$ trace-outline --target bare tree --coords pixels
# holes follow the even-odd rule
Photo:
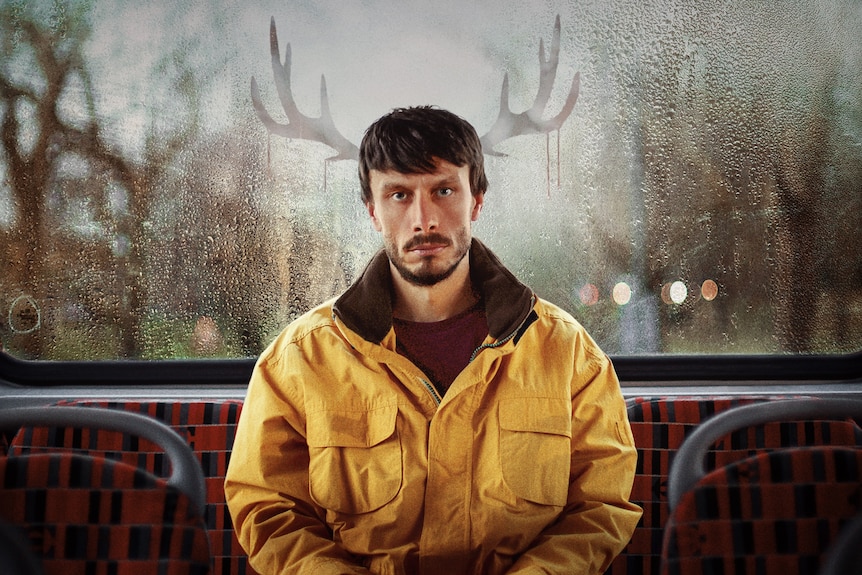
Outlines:
[[[17,211],[14,227],[5,231],[6,287],[12,293],[24,294],[42,306],[50,289],[46,284],[46,248],[61,245],[52,239],[57,233],[46,221],[50,192],[61,180],[61,157],[71,154],[86,161],[94,180],[113,182],[126,193],[128,207],[125,214],[101,217],[114,219],[107,225],[128,243],[129,249],[109,261],[101,261],[101,266],[115,269],[122,292],[116,296],[123,309],[111,315],[119,332],[119,356],[138,357],[142,310],[147,299],[143,273],[146,262],[145,248],[147,232],[145,228],[159,181],[166,167],[197,131],[197,84],[191,67],[175,54],[167,55],[178,67],[173,76],[173,92],[188,100],[191,117],[172,133],[151,134],[144,146],[142,159],[133,160],[104,136],[108,124],[96,111],[94,86],[83,54],[90,32],[86,4],[68,6],[58,14],[59,25],[47,25],[29,11],[17,12],[7,6],[0,9],[0,31],[4,57],[0,70],[0,133],[8,183]],[[41,358],[46,354],[47,329],[40,329],[25,333],[7,334],[8,347],[26,357]],[[70,97],[67,90],[70,85],[80,86],[84,104],[75,106],[79,116],[73,120],[65,117],[61,110]],[[32,54],[32,68],[23,74],[13,66],[26,62],[28,52]],[[108,187],[93,184],[90,194],[105,194]],[[107,198],[97,196],[93,202],[103,205]]]

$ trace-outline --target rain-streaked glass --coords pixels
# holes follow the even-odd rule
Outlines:
[[[462,115],[490,138],[504,92],[513,119],[536,105],[529,124],[514,124],[485,155],[490,188],[475,232],[537,293],[573,313],[607,352],[616,354],[687,353],[847,353],[862,349],[862,6],[857,0],[715,2],[706,0],[361,2],[313,1],[237,3],[217,0],[66,2],[3,0],[0,14],[0,347],[18,358],[57,360],[256,356],[288,321],[345,289],[381,245],[360,199],[356,161],[313,129],[330,118],[338,136],[355,147],[368,124],[393,108],[431,103]],[[270,55],[270,21],[277,32],[279,67],[289,61],[288,92],[279,93]],[[552,89],[543,103],[540,69],[556,58]],[[268,129],[252,104],[252,76],[264,111],[282,128]]]

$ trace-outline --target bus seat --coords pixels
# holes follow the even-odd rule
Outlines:
[[[708,417],[727,408],[764,399],[757,397],[719,397],[681,396],[677,397],[638,397],[628,401],[628,415],[638,453],[638,461],[632,491],[632,500],[643,508],[643,515],[630,541],[620,555],[613,562],[605,574],[610,575],[640,574],[647,575],[659,573],[663,530],[667,517],[666,485],[670,463],[675,452],[691,429]]]
[[[787,399],[783,396],[751,395],[715,396],[638,397],[628,401],[628,414],[638,453],[638,460],[631,499],[643,508],[643,516],[629,543],[606,571],[607,575],[622,575],[633,573],[648,575],[659,573],[664,529],[668,516],[667,487],[669,471],[676,452],[691,431],[716,414],[738,406]],[[850,422],[827,421],[823,422],[783,422],[737,430],[717,439],[707,452],[708,466],[724,465],[761,451],[790,446],[824,444],[862,445],[862,428]]]
[[[665,575],[712,573],[735,574],[817,574],[825,551],[844,524],[862,510],[862,447],[850,445],[810,445],[766,450],[708,471],[706,457],[711,445],[723,437],[743,428],[787,421],[808,423],[834,419],[845,420],[862,416],[862,401],[835,399],[791,399],[736,407],[710,418],[689,434],[675,457],[668,480],[668,505],[670,513],[665,529],[660,570]]]
[[[172,469],[168,478],[160,478],[137,467],[95,455],[70,452],[11,454],[0,458],[0,501],[0,518],[23,528],[47,575],[73,575],[90,573],[162,573],[173,575],[202,575],[210,573],[209,543],[203,518],[205,482],[199,463],[183,439],[167,426],[153,419],[137,414],[94,408],[56,407],[0,409],[0,430],[32,425],[109,429],[139,436],[162,447]]]
[[[199,460],[205,476],[207,492],[205,516],[213,564],[213,575],[257,575],[247,562],[247,557],[237,539],[224,497],[224,478],[242,405],[242,400],[140,401],[118,401],[90,399],[60,402],[64,405],[90,406],[141,413],[167,424],[185,439]],[[17,453],[31,453],[59,448],[72,449],[84,453],[95,453],[139,467],[162,477],[168,472],[162,451],[151,443],[126,434],[96,430],[69,431],[61,428],[39,427],[31,426],[20,430],[11,441],[10,450]]]

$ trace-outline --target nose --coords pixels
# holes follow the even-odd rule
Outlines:
[[[438,222],[437,210],[432,200],[423,194],[417,194],[410,208],[410,215],[414,232],[430,232],[436,230]]]

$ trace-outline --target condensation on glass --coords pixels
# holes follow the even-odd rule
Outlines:
[[[570,311],[609,353],[848,353],[862,348],[862,41],[862,4],[854,0],[724,2],[680,0],[565,2],[364,2],[358,7],[335,1],[260,2],[248,7],[231,2],[8,2],[0,6],[0,345],[15,357],[48,360],[126,358],[248,357],[256,355],[289,320],[345,289],[380,245],[359,197],[355,161],[349,152],[370,122],[395,107],[430,103],[455,111],[488,135],[498,115],[505,74],[509,107],[516,116],[542,99],[541,62],[558,57],[552,89],[530,119],[540,126],[578,98],[557,129],[506,133],[485,158],[490,184],[484,213],[474,229],[535,292]],[[289,90],[302,120],[288,133],[269,132],[253,108],[250,83],[254,76],[260,104],[278,124],[289,125],[270,59],[270,19],[277,28],[281,66],[290,43]],[[340,149],[308,129],[322,113],[349,145]],[[557,52],[554,27],[558,15],[560,23]]]

